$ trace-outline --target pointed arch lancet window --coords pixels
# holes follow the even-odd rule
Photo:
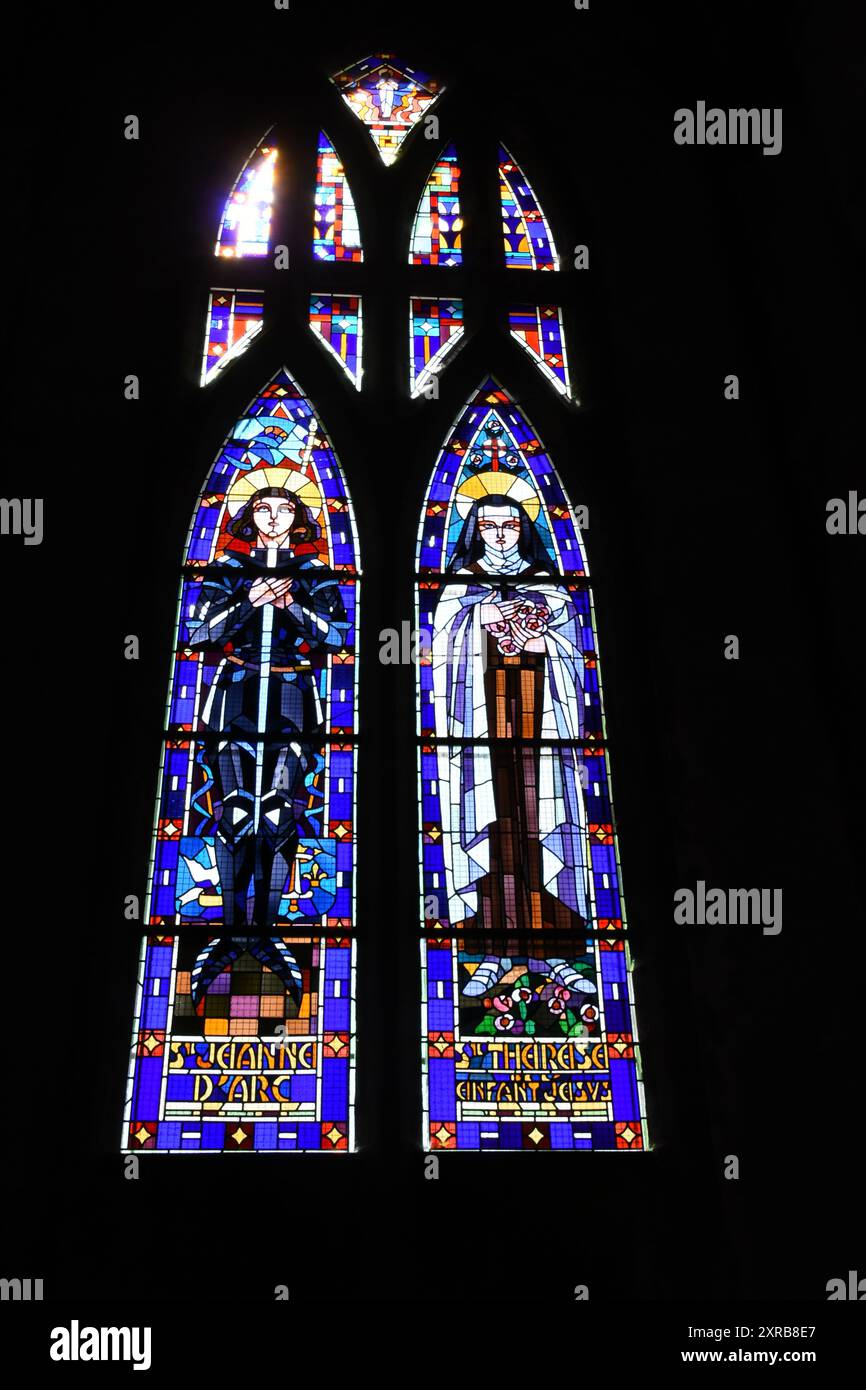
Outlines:
[[[383,162],[388,166],[394,163],[407,136],[444,90],[435,79],[398,61],[392,53],[379,53],[366,58],[335,74],[332,79],[352,112],[366,127]]]
[[[318,261],[359,262],[363,260],[363,250],[355,205],[343,165],[333,144],[325,132],[321,131],[318,138],[317,169],[314,209],[314,229],[313,254]]]
[[[269,144],[266,138],[252,151],[238,177],[226,202],[220,224],[215,251],[216,256],[230,259],[251,256],[261,257],[268,255],[278,150]]]
[[[459,195],[460,170],[455,145],[450,142],[440,156],[426,183],[414,218],[410,241],[409,264],[457,266],[462,264],[462,219]]]
[[[623,900],[612,808],[592,593],[577,517],[539,438],[516,403],[493,379],[486,380],[461,412],[437,462],[423,511],[418,547],[417,628],[429,634],[428,659],[418,667],[418,719],[423,915],[422,946],[425,1143],[431,1149],[640,1149],[647,1143]]]
[[[558,270],[559,263],[551,231],[534,192],[526,176],[504,146],[499,146],[499,178],[505,259],[507,267],[540,270]]]
[[[351,1147],[354,1076],[354,906],[356,658],[359,570],[352,508],[334,450],[312,404],[284,368],[270,381],[237,422],[210,470],[194,514],[184,558],[155,817],[123,1142],[125,1151],[345,1150]]]

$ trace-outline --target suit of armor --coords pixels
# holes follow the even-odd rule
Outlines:
[[[280,903],[298,847],[298,819],[306,799],[304,782],[311,765],[311,752],[325,729],[318,679],[329,653],[342,647],[348,626],[338,583],[308,546],[252,549],[248,553],[226,552],[205,580],[189,645],[221,648],[222,656],[199,718],[202,729],[218,736],[213,771],[219,813],[215,847],[223,900],[224,926],[248,926],[247,900],[250,881],[256,881],[252,924],[266,928],[276,927]],[[267,602],[256,607],[248,595],[255,581],[291,577],[293,587],[285,608]]]

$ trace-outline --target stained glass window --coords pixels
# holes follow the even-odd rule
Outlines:
[[[423,393],[433,377],[441,370],[445,358],[456,347],[463,335],[463,303],[461,299],[430,299],[413,297],[410,302],[410,392],[413,397]]]
[[[181,575],[178,616],[157,797],[123,1144],[128,1151],[345,1150],[353,1147],[356,654],[359,573],[353,514],[340,467],[320,418],[284,368],[262,390],[235,425],[210,470],[192,520]]]
[[[460,168],[458,164],[455,146],[452,142],[443,151],[425,185],[413,223],[410,244],[409,264],[454,266],[462,264],[462,220],[459,197]]]
[[[429,109],[443,90],[435,79],[400,62],[391,53],[379,53],[362,60],[334,75],[333,80],[353,114],[366,126],[385,165],[393,164],[405,139],[415,125]]]
[[[542,372],[563,395],[570,396],[571,390],[565,345],[564,329],[561,309],[554,305],[524,305],[512,307],[509,312],[509,326],[511,334],[529,353]]]
[[[363,255],[359,226],[355,206],[343,166],[329,137],[322,130],[318,138],[317,175],[314,208],[314,256],[319,260],[361,262]]]
[[[201,379],[202,386],[212,381],[218,372],[243,352],[263,326],[264,292],[260,290],[213,289],[209,294]]]
[[[360,296],[321,294],[312,294],[310,301],[309,322],[312,329],[339,363],[357,389],[361,388],[362,364],[362,302]]]
[[[542,443],[517,403],[493,379],[487,379],[461,412],[437,461],[422,515],[418,551],[417,626],[429,643],[418,676],[418,741],[421,832],[425,1144],[431,1149],[641,1149],[647,1141],[624,906],[612,806],[592,591],[578,521]]]
[[[216,246],[216,255],[225,258],[240,258],[250,256],[267,256],[269,247],[272,209],[274,198],[277,149],[264,142],[254,148],[239,175],[226,203],[220,225]]]
[[[346,1150],[353,1147],[358,560],[353,514],[340,467],[314,406],[283,367],[251,403],[226,440],[200,493],[184,558],[158,786],[123,1146],[129,1151]],[[421,842],[424,1142],[429,1149],[641,1149],[647,1140],[630,959],[613,810],[592,590],[579,523],[547,452],[517,402],[489,376],[462,409],[439,457],[424,507],[417,551],[416,626],[427,637],[418,669],[417,740]],[[441,92],[438,82],[380,53],[332,78],[388,165]],[[409,237],[410,267],[462,266],[461,174],[455,144],[447,143],[423,186]],[[215,252],[224,259],[268,254],[278,166],[277,148],[263,140],[248,158],[226,204]],[[312,258],[318,263],[361,262],[363,255],[356,208],[342,162],[328,134],[318,130]],[[498,166],[506,267],[534,271],[559,269],[551,230],[523,171],[499,145]],[[464,341],[464,298],[409,295],[410,395],[437,395],[436,378]],[[209,291],[202,385],[244,351],[263,323],[264,291],[236,287]],[[363,318],[360,294],[309,292],[308,325],[358,390],[362,381]],[[557,304],[508,303],[509,332],[563,397],[571,396],[562,311]],[[359,272],[333,273],[344,292]]]
[[[510,268],[521,268],[539,270],[558,270],[558,259],[550,229],[529,181],[503,145],[499,147],[499,161],[500,195],[506,265]]]

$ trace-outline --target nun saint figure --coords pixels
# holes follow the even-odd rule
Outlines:
[[[540,498],[527,480],[505,470],[492,469],[472,475],[458,490],[457,505],[465,522],[447,570],[461,581],[443,587],[434,616],[432,651],[435,713],[449,916],[455,930],[479,929],[494,935],[545,932],[529,955],[545,962],[559,984],[588,993],[596,989],[551,949],[550,929],[583,930],[588,919],[585,850],[585,818],[578,749],[567,742],[540,745],[538,740],[580,740],[584,667],[577,616],[568,591],[551,576],[552,562],[535,523]],[[489,955],[478,967],[464,993],[478,996],[493,987],[512,966],[509,958]],[[454,746],[453,739],[482,740]]]

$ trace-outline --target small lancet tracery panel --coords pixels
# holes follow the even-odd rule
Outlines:
[[[237,177],[223,208],[214,254],[225,262],[251,257],[265,258],[270,250],[273,208],[277,184],[278,149],[265,136],[254,148]],[[202,387],[214,382],[223,371],[243,354],[264,325],[264,290],[234,287],[211,287],[207,303],[200,383]]]
[[[224,259],[236,259],[250,256],[259,257],[268,255],[275,188],[278,151],[265,137],[251,152],[232,189],[225,204],[218,233],[215,254]]]
[[[332,142],[324,131],[320,131],[318,141],[316,186],[314,201],[314,221],[313,254],[317,260],[332,262],[361,262],[364,257],[356,208],[344,167]]]
[[[506,266],[513,269],[558,270],[559,262],[550,228],[529,180],[504,146],[499,147],[499,177],[504,249]]]
[[[513,399],[492,379],[487,379],[462,411],[437,461],[419,534],[416,626],[429,643],[417,677],[422,870],[425,1142],[431,1149],[634,1149],[646,1146],[643,1096],[610,786],[592,593],[577,519],[543,445]]]
[[[424,187],[412,225],[409,262],[416,265],[457,266],[462,264],[462,236],[463,224],[459,194],[460,170],[455,145],[450,142],[442,152]]]
[[[314,407],[284,368],[272,379],[238,420],[211,468],[190,527],[183,569],[156,809],[123,1146],[135,1151],[344,1150],[351,1147],[354,1074],[354,944],[356,657],[359,575],[354,517],[340,466]]]

